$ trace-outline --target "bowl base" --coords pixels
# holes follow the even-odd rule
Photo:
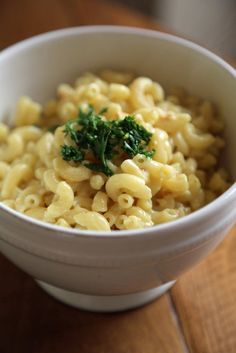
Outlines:
[[[90,295],[73,292],[59,288],[38,280],[36,280],[39,286],[49,294],[58,300],[66,304],[74,307],[79,309],[96,312],[117,312],[136,308],[143,305],[148,303],[159,297],[172,287],[174,285],[175,281],[168,282],[160,286],[141,292],[123,295],[99,296]]]

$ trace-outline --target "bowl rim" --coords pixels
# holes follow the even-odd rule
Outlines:
[[[139,237],[142,235],[157,236],[166,231],[173,232],[177,232],[183,229],[183,226],[193,226],[202,220],[209,217],[220,209],[226,204],[236,199],[236,181],[226,191],[210,203],[188,215],[174,221],[152,226],[147,228],[128,230],[113,230],[108,232],[88,230],[82,230],[70,228],[66,228],[32,218],[10,208],[0,202],[0,211],[14,217],[23,222],[52,232],[48,232],[51,236],[55,235],[63,238],[69,235],[77,238],[81,237],[98,238],[108,238]],[[0,52],[0,62],[17,53],[36,46],[42,43],[65,37],[99,33],[110,34],[129,34],[139,36],[157,38],[158,40],[170,42],[187,48],[202,55],[207,57],[231,75],[236,80],[236,70],[224,60],[209,50],[189,40],[170,34],[153,30],[134,27],[106,25],[93,25],[89,26],[71,27],[63,29],[55,30],[34,36],[16,43],[8,47]]]

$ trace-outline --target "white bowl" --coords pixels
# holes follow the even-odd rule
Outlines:
[[[121,231],[110,234],[65,229],[31,219],[0,204],[0,249],[6,257],[38,281],[41,286],[54,296],[62,301],[80,308],[101,311],[115,311],[131,308],[146,303],[166,291],[182,273],[196,264],[218,245],[234,222],[236,214],[236,186],[235,184],[215,201],[188,216],[171,223],[134,231]],[[7,49],[0,54],[0,117],[5,118],[10,114],[18,97],[24,94],[29,95],[42,103],[54,95],[55,89],[59,83],[71,81],[83,71],[104,68],[129,69],[157,80],[166,88],[176,85],[182,85],[192,93],[212,100],[218,104],[225,118],[227,146],[225,160],[232,177],[236,177],[235,153],[236,149],[236,77],[235,70],[214,54],[188,41],[165,34],[146,30],[107,26],[96,26],[67,29],[41,35],[22,42]]]

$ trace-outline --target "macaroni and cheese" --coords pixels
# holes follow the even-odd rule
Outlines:
[[[10,207],[31,217],[65,227],[103,231],[137,229],[175,220],[192,212],[212,201],[229,187],[227,172],[219,166],[219,154],[225,143],[221,135],[224,125],[216,109],[211,102],[189,95],[183,89],[175,88],[167,96],[160,84],[146,77],[135,77],[131,74],[105,70],[98,75],[87,73],[78,78],[73,86],[66,84],[59,85],[56,99],[51,100],[42,106],[28,97],[21,97],[17,104],[15,115],[15,127],[11,128],[0,122],[0,201]],[[62,146],[73,146],[72,135],[65,133],[65,124],[77,118],[79,110],[85,112],[92,108],[103,122],[120,121],[131,115],[137,126],[141,126],[148,132],[147,149],[154,152],[150,155],[139,153],[129,155],[123,151],[107,161],[107,174],[100,169],[95,170],[96,158],[89,151],[84,157],[86,163],[74,156],[71,160],[62,155]],[[68,154],[72,149],[63,151]],[[107,127],[112,126],[110,122]]]

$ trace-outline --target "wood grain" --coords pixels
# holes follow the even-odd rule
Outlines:
[[[236,225],[227,237],[214,253],[213,253],[202,263],[181,278],[171,292],[173,301],[178,313],[181,324],[188,344],[191,348],[191,352],[198,353],[236,353],[236,256]]]
[[[140,309],[120,314],[102,315],[87,313],[64,306],[48,296],[27,276],[0,255],[0,353],[99,353],[185,353],[189,351],[195,353],[236,353],[236,262],[235,258],[236,248],[236,226],[220,247],[201,264],[182,277],[172,291],[157,301]],[[72,26],[94,24],[115,24],[150,28],[164,31],[163,27],[144,16],[112,2],[95,0],[42,0],[38,1],[26,0],[0,0],[0,49],[30,36],[52,30]]]
[[[19,270],[6,259],[0,256],[0,277],[5,286],[1,285],[0,296],[0,353],[7,353],[89,353],[182,353],[183,345],[170,304],[167,296],[163,296],[160,300],[139,309],[119,314],[97,314],[85,312],[68,307],[54,300],[42,291],[33,280]]]
[[[0,48],[3,48],[18,41],[40,33],[66,27],[82,25],[111,24],[144,27],[151,28],[164,31],[164,27],[151,22],[147,17],[142,15],[138,12],[133,11],[128,11],[126,7],[119,5],[114,2],[95,0],[42,0],[38,1],[24,0],[0,0]]]

